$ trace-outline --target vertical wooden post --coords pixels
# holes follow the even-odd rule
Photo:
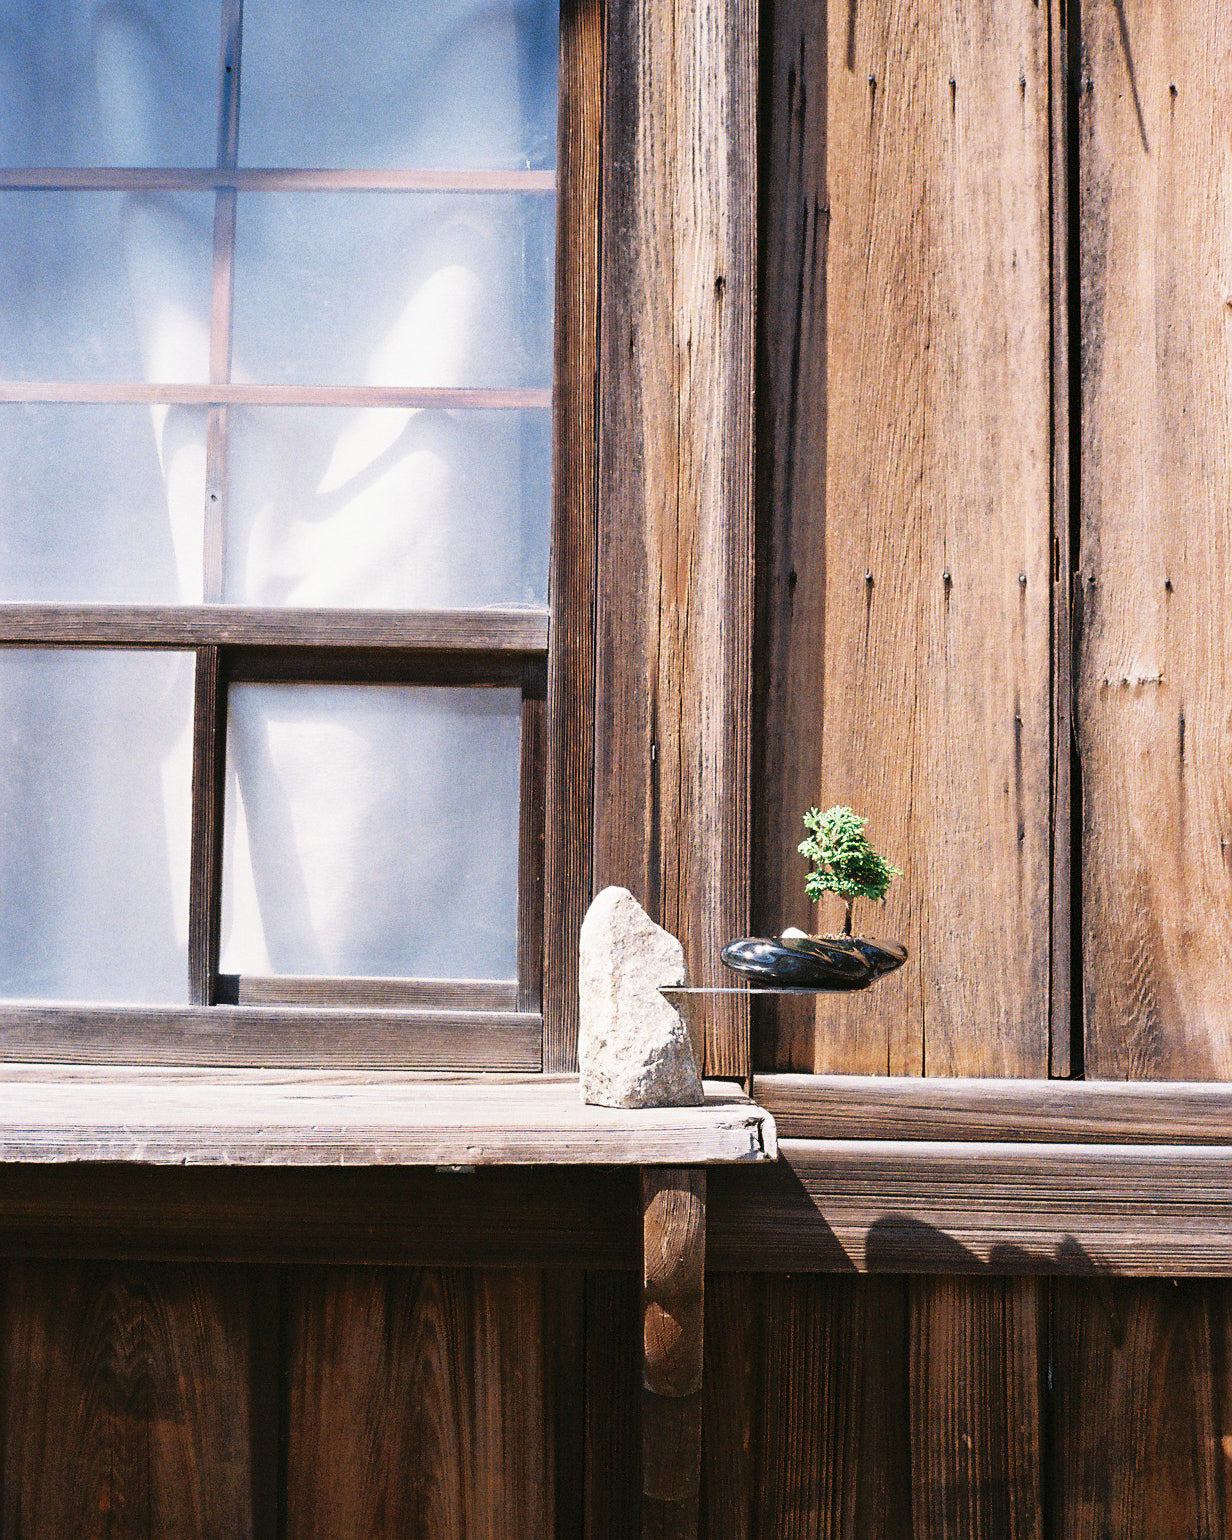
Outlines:
[[[599,495],[595,669],[597,696],[594,823],[595,885],[624,884],[683,942],[692,983],[715,982],[720,947],[748,927],[753,509],[753,399],[755,306],[757,11],[753,0],[622,0],[608,5],[604,127]],[[717,1001],[707,1020],[706,1072],[744,1077],[749,1071],[748,1003],[732,995]]]
[[[643,1393],[642,1402],[643,1540],[695,1540],[698,1533],[701,1460],[701,1396],[702,1380],[706,1175],[704,1168],[644,1168],[642,1175],[643,1227]]]

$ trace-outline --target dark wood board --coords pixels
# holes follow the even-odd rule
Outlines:
[[[1101,1540],[1107,1536],[1149,1536],[1154,1540],[1226,1536],[1229,1516],[1228,1284],[1160,1279],[1149,1282],[1058,1282],[1053,1285],[1052,1372],[1054,1389],[1047,1432],[1051,1448],[1052,1533],[1059,1540]]]
[[[543,1342],[543,1278],[537,1271],[313,1269],[295,1274],[288,1308],[287,1540],[361,1535],[372,1540],[418,1535],[448,1540],[542,1540],[553,1528]]]
[[[51,1540],[148,1540],[161,1536],[262,1540],[275,1532],[277,1513],[276,1431],[279,1421],[277,1286],[257,1270],[66,1263],[51,1265],[21,1263],[4,1270],[4,1533]]]

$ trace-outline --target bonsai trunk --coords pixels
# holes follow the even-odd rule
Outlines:
[[[844,936],[850,936],[852,933],[852,922],[853,900],[850,898],[845,898],[845,916],[843,930]]]

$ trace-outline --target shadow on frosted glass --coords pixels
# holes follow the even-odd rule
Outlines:
[[[89,652],[17,649],[0,652],[0,996],[21,999],[174,1004],[187,1000],[187,947],[193,669],[191,656],[183,653]]]
[[[422,411],[385,409],[293,408],[233,410],[230,416],[225,601],[261,605],[439,608],[546,603],[551,500],[550,420],[547,411]]]
[[[484,978],[511,979],[516,975],[516,916],[521,695],[514,689],[381,686],[249,685],[230,689],[223,909],[223,970],[243,974]]]
[[[207,380],[214,199],[209,194],[0,192],[0,377],[9,379],[118,380],[200,383]]]
[[[547,0],[367,0],[363,6],[339,6],[335,0],[246,0],[244,12],[243,99],[240,139],[241,163],[251,166],[541,168],[555,163],[558,32],[558,5]]]
[[[0,0],[0,165],[29,167],[130,166],[207,166],[215,163],[218,115],[218,66],[222,14],[218,0],[175,0],[175,4],[111,0]]]
[[[200,408],[0,404],[0,600],[114,603],[201,603],[206,411]]]
[[[314,194],[241,194],[238,199],[234,326],[234,377],[253,381],[306,384],[436,386],[441,387],[518,386],[547,387],[551,380],[555,204],[550,196],[318,193]]]

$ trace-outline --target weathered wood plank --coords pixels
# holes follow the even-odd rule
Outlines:
[[[538,654],[547,650],[548,614],[535,610],[422,611],[261,609],[222,605],[184,606],[73,605],[0,602],[0,644],[133,647],[282,646],[349,647],[447,652]]]
[[[1061,1540],[1101,1540],[1104,1536],[1138,1535],[1167,1540],[1228,1533],[1227,1284],[1161,1281],[1093,1285],[1062,1282],[1053,1285],[1052,1375],[1054,1389],[1048,1431],[1053,1451],[1053,1533]]]
[[[0,1009],[0,1063],[38,1062],[68,1065],[303,1067],[450,1070],[537,1072],[541,1064],[541,1016],[532,1013],[425,1010],[361,1010],[251,1006],[116,1008],[1,1004]]]
[[[754,1077],[753,1099],[774,1116],[779,1137],[792,1138],[1107,1144],[1191,1144],[1232,1145],[1232,1086],[1213,1083],[1141,1082],[1136,1083],[894,1077],[763,1075]]]
[[[1000,1274],[1227,1275],[1232,1269],[1232,1149],[1226,1146],[1106,1146],[782,1140],[780,1163],[742,1180],[737,1172],[712,1172],[709,1251],[712,1267],[956,1274],[989,1271]]]
[[[262,1005],[333,1006],[346,1005],[385,1008],[411,1006],[491,1012],[517,1010],[517,981],[482,980],[363,978],[333,978],[301,976],[278,976],[226,975],[219,983],[238,1004]]]
[[[632,1540],[639,1535],[641,1499],[640,1372],[640,1284],[638,1275],[595,1271],[586,1276],[585,1540]],[[640,1242],[640,1201],[637,1207],[637,1238]]]
[[[277,1426],[277,1370],[262,1349],[278,1337],[270,1280],[250,1269],[143,1267],[64,1263],[12,1265],[6,1269],[3,1346],[5,1397],[3,1491],[4,1533],[53,1540],[145,1540],[151,1536],[259,1538],[276,1527],[275,1453],[265,1432]]]
[[[881,3],[829,7],[827,174],[829,190],[824,660],[816,659],[824,703],[821,796],[871,813],[873,839],[907,869],[875,927],[908,943],[912,962],[869,994],[820,1000],[813,1068],[873,1072],[1043,1074],[1048,1066],[1051,723],[1051,394],[1049,46],[1047,6],[980,7],[952,0],[921,8]]]
[[[941,1535],[960,1535],[971,1540],[1040,1540],[1043,1534],[1042,1386],[1041,1285],[1032,1279],[982,1280],[929,1279],[911,1283],[911,1358],[913,1534],[922,1540]]]
[[[623,883],[684,943],[692,982],[712,982],[720,945],[747,930],[753,525],[753,379],[755,287],[755,140],[757,12],[752,0],[634,0],[608,8],[602,252],[605,297],[600,354],[601,426],[596,688],[604,707],[596,723],[595,884]],[[715,1015],[707,1052],[707,1073],[744,1076],[748,1070],[747,1003],[734,1000]]]
[[[830,214],[826,190],[827,8],[813,0],[762,0],[762,45],[760,224],[763,234],[757,345],[757,563],[753,712],[752,925],[755,934],[777,934],[789,924],[807,928],[812,916],[803,888],[804,864],[796,853],[804,810],[822,798],[822,661],[825,642],[825,401],[826,249]],[[810,1071],[814,1065],[814,1001],[784,997],[753,1002],[757,1065]]]
[[[681,1108],[615,1109],[583,1105],[576,1079],[534,1076],[518,1080],[442,1079],[297,1073],[289,1076],[119,1071],[89,1073],[84,1067],[62,1079],[41,1065],[0,1082],[0,1162],[126,1162],[186,1165],[584,1165],[697,1163],[774,1159],[777,1149],[773,1121],[726,1083],[708,1083],[705,1105]]]
[[[1076,717],[1083,772],[1083,927],[1087,1071],[1102,1078],[1232,1078],[1232,1018],[1227,1007],[1232,971],[1232,826],[1227,789],[1227,726],[1232,680],[1225,619],[1232,579],[1225,490],[1232,447],[1232,379],[1226,367],[1230,295],[1224,210],[1232,185],[1232,42],[1220,11],[1197,3],[1171,7],[1140,0],[1098,0],[1082,10],[1084,71],[1080,115],[1083,398],[1082,535]]]
[[[545,821],[544,886],[551,899],[545,910],[544,999],[544,1068],[550,1072],[577,1069],[577,939],[582,919],[593,892],[595,677],[594,591],[597,538],[600,151],[603,108],[603,7],[599,0],[568,0],[561,6],[560,195],[558,222],[554,412],[554,508],[552,546],[552,646],[548,661],[548,772]]]
[[[643,1325],[642,1396],[642,1540],[697,1540],[700,1516],[706,1217],[706,1171],[697,1167],[642,1170],[643,1243],[642,1321]]]

